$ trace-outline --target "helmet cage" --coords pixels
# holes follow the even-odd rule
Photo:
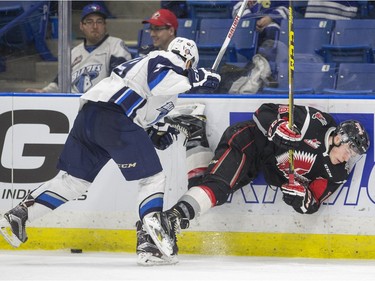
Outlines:
[[[366,153],[368,149],[370,144],[368,135],[364,128],[358,121],[352,120],[348,120],[340,123],[336,130],[336,134],[340,136],[341,140],[340,144],[347,143],[349,144],[349,148],[357,155],[361,155]]]

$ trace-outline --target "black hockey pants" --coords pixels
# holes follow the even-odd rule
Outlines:
[[[260,166],[260,156],[262,146],[266,144],[267,140],[257,127],[253,120],[237,123],[227,128],[223,134],[219,143],[215,151],[215,155],[207,169],[201,185],[206,186],[212,190],[215,196],[218,205],[225,203],[229,195],[235,191],[248,183],[257,176]]]

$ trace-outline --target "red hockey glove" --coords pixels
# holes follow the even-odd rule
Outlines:
[[[273,142],[278,146],[285,149],[291,149],[296,148],[299,146],[299,142],[302,140],[302,136],[300,132],[296,126],[294,124],[292,129],[289,128],[289,122],[285,120],[281,119],[273,122],[270,127],[268,131],[268,139]]]
[[[311,191],[306,187],[301,184],[297,181],[294,181],[293,185],[288,183],[281,186],[281,190],[283,193],[283,201],[287,204],[291,206],[298,212],[303,214],[308,213],[310,214],[315,212],[318,207],[314,202]]]

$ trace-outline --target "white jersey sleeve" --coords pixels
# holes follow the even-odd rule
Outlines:
[[[97,85],[83,95],[81,99],[97,102],[112,102],[121,106],[128,117],[132,118],[135,123],[142,127],[146,128],[157,122],[170,112],[175,106],[178,94],[183,93],[191,89],[191,84],[185,74],[185,64],[181,58],[172,52],[158,51],[154,51],[144,57],[140,57],[124,63],[115,68],[110,77],[103,80]]]

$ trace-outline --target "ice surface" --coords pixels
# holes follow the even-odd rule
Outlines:
[[[337,260],[315,259],[283,258],[199,256],[193,255],[180,255],[180,263],[176,265],[164,266],[143,267],[136,264],[136,255],[128,253],[112,253],[84,252],[76,255],[66,251],[0,251],[0,280],[192,280],[205,280],[209,281],[226,280],[236,281],[240,280],[289,281],[297,280],[302,281],[312,280],[317,281],[340,280],[371,281],[375,280],[375,260]]]

